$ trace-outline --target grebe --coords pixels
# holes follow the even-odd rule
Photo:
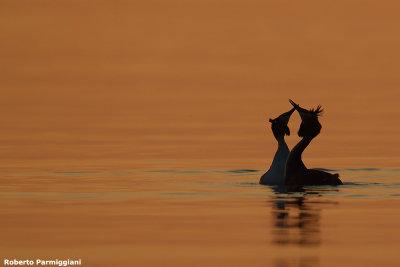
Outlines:
[[[259,182],[260,184],[273,185],[284,184],[284,175],[286,160],[290,152],[284,138],[285,135],[290,135],[290,131],[287,125],[289,121],[291,114],[295,111],[294,107],[293,109],[287,112],[282,114],[274,119],[269,119],[274,136],[278,143],[278,148],[276,152],[272,163],[269,169],[261,178]]]
[[[323,110],[320,105],[315,109],[307,110],[302,108],[291,100],[289,100],[292,105],[300,114],[302,121],[298,132],[298,136],[303,138],[291,151],[288,156],[285,171],[285,185],[339,185],[343,184],[338,174],[333,174],[315,169],[307,169],[302,160],[302,154],[305,149],[315,137],[319,134],[322,127],[318,120],[318,116],[320,116]]]

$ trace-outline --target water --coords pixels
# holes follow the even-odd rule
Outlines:
[[[280,1],[184,1],[180,0],[122,1],[99,0],[94,4],[83,1],[18,1],[6,0],[1,2],[0,83],[0,258],[81,258],[84,266],[378,266],[399,266],[400,215],[399,186],[400,139],[399,78],[400,60],[398,30],[400,26],[398,1],[300,1],[287,4]],[[322,105],[325,111],[320,119],[323,129],[303,154],[307,168],[324,167],[340,173],[345,185],[337,187],[305,187],[295,193],[258,184],[259,177],[269,165],[277,146],[267,121],[290,109],[289,97],[306,109]],[[288,124],[292,134],[285,139],[291,149],[298,141],[299,115],[295,113]]]
[[[399,169],[336,169],[344,182],[344,186],[307,186],[295,192],[288,192],[283,188],[259,185],[258,180],[263,171],[248,169],[224,170],[157,170],[88,171],[28,172],[1,172],[0,205],[3,217],[0,223],[2,235],[2,255],[10,258],[37,257],[80,258],[88,266],[109,266],[113,265],[152,266],[162,264],[170,266],[204,265],[265,266],[351,266],[359,265],[374,266],[381,264],[396,266],[399,262],[398,254],[400,194]]]

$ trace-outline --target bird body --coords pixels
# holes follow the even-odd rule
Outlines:
[[[278,141],[278,148],[276,152],[272,163],[268,171],[262,176],[260,180],[260,184],[275,185],[285,184],[284,183],[284,175],[287,157],[288,157],[290,151],[284,139],[284,137],[281,137]]]
[[[294,108],[288,112],[282,114],[274,119],[270,119],[271,124],[271,128],[273,132],[274,136],[278,143],[278,147],[276,152],[272,163],[269,169],[260,179],[259,183],[269,185],[280,185],[284,184],[285,172],[286,161],[290,151],[284,139],[285,135],[290,135],[290,131],[287,125],[289,121],[291,115],[295,110]]]
[[[285,171],[285,184],[288,185],[338,185],[342,184],[338,174],[333,174],[317,169],[308,169],[305,165],[302,160],[302,153],[306,147],[310,144],[312,138],[303,138],[292,150],[289,154],[287,159]]]
[[[318,116],[322,113],[322,109],[320,105],[315,109],[307,110],[302,108],[290,100],[290,102],[299,113],[301,117],[302,121],[298,134],[302,138],[294,148],[290,152],[287,159],[285,170],[285,176],[284,180],[286,185],[338,185],[343,184],[338,174],[332,174],[321,170],[313,169],[308,169],[304,164],[302,160],[302,154],[305,149],[318,134],[319,134],[322,127],[318,120]]]

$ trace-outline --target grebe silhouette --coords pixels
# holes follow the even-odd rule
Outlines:
[[[339,185],[343,184],[338,174],[333,174],[320,170],[306,168],[302,160],[302,154],[305,149],[315,137],[319,134],[322,127],[318,120],[318,116],[320,116],[323,110],[320,105],[315,109],[307,110],[302,108],[291,100],[289,100],[292,105],[300,114],[302,121],[297,135],[303,139],[291,150],[287,159],[285,171],[285,185]]]
[[[274,136],[278,143],[278,147],[269,170],[261,177],[259,183],[267,185],[276,185],[284,183],[284,174],[286,162],[288,156],[290,151],[284,139],[285,135],[290,135],[290,131],[287,125],[289,121],[291,115],[295,110],[294,108],[289,111],[280,115],[274,119],[269,119]]]

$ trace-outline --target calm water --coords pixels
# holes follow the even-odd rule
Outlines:
[[[82,258],[86,266],[113,266],[118,265],[141,266],[153,266],[161,264],[172,266],[202,265],[265,266],[353,266],[399,265],[400,261],[398,254],[400,234],[400,196],[399,169],[338,169],[344,182],[344,186],[309,186],[298,192],[287,192],[282,188],[263,186],[257,183],[262,170],[176,170],[77,171],[41,172],[1,172],[0,203],[3,217],[0,223],[2,236],[1,246],[2,256],[19,258],[34,257]]]
[[[287,3],[280,1],[208,0],[198,1],[168,0],[129,1],[121,0],[99,0],[94,3],[75,0],[50,1],[4,0],[0,5],[0,194],[0,258],[81,258],[84,266],[291,266],[399,266],[400,214],[400,125],[400,89],[399,1],[302,1]],[[267,121],[290,109],[289,98],[309,109],[321,103],[325,111],[321,118],[322,132],[304,153],[305,164],[310,168],[323,167],[339,172],[345,184],[339,187],[305,187],[301,192],[287,193],[283,189],[257,185],[259,178],[272,159],[277,146]],[[290,148],[300,140],[296,134],[300,121],[298,114],[293,114],[289,123],[292,135],[286,138]]]

